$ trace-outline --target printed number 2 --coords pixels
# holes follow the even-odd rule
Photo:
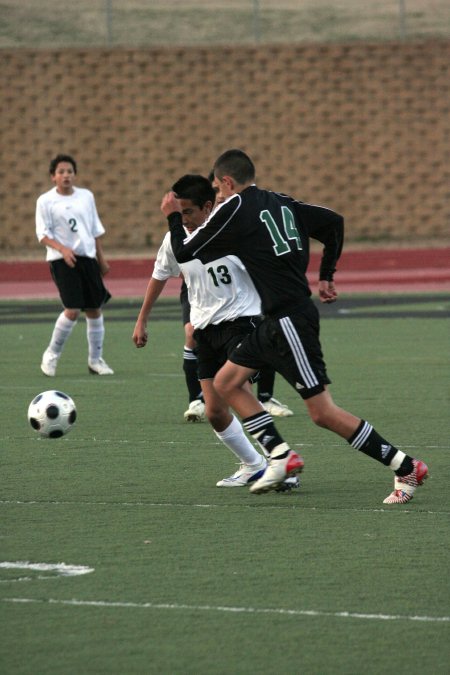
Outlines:
[[[69,222],[70,228],[72,232],[77,232],[77,222],[75,218],[70,218],[68,222]]]
[[[219,265],[215,271],[213,267],[208,268],[207,271],[211,276],[214,284],[217,288],[219,285],[219,281],[224,284],[231,284],[232,280],[227,267],[224,265]]]
[[[289,252],[291,250],[289,245],[280,230],[271,213],[267,210],[263,210],[260,214],[261,221],[265,223],[274,244],[273,248],[276,255],[279,256]],[[296,241],[297,250],[302,250],[301,240],[299,234],[292,211],[286,206],[281,207],[282,214],[284,233],[287,239]]]

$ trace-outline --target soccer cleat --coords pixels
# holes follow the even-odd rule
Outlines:
[[[420,460],[413,459],[413,471],[405,476],[399,476],[395,475],[394,482],[394,490],[387,498],[383,500],[383,504],[403,504],[409,502],[413,497],[414,492],[418,486],[422,485],[424,480],[428,477],[428,468],[426,464]]]
[[[111,375],[115,373],[108,365],[102,357],[98,359],[88,361],[88,368],[90,373],[98,375]]]
[[[265,493],[271,490],[276,490],[283,483],[286,478],[302,472],[304,464],[303,459],[289,448],[285,442],[279,446],[278,455],[283,455],[287,452],[286,456],[279,457],[271,455],[268,461],[268,465],[262,477],[260,478],[250,486],[250,492],[257,494]]]
[[[273,416],[282,417],[286,417],[291,416],[295,413],[291,410],[284,404],[283,404],[274,398],[271,398],[267,401],[261,403],[267,412]]]
[[[217,482],[216,487],[241,487],[245,486],[261,477],[266,469],[267,463],[265,458],[261,457],[260,463],[253,465],[249,465],[244,463],[240,464],[239,469],[232,475]]]
[[[203,401],[199,399],[196,399],[189,404],[189,408],[184,412],[184,418],[186,422],[202,422],[206,421],[205,409],[205,405]]]
[[[56,373],[56,369],[58,360],[60,356],[49,349],[47,349],[42,356],[41,369],[44,374],[49,377],[54,377]]]
[[[275,490],[277,492],[291,492],[292,489],[296,489],[300,488],[300,482],[299,477],[295,475],[296,476],[291,476],[286,478]]]

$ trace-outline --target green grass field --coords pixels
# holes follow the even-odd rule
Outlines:
[[[275,395],[295,409],[295,416],[276,422],[284,437],[306,458],[301,489],[289,494],[251,495],[247,489],[217,489],[214,482],[235,470],[232,454],[219,444],[208,424],[188,425],[182,421],[187,402],[181,363],[183,333],[177,301],[162,301],[150,327],[150,343],[145,350],[137,350],[130,341],[138,306],[132,302],[106,309],[105,359],[116,369],[115,377],[88,376],[84,320],[76,327],[53,380],[45,378],[39,371],[40,356],[48,341],[58,305],[0,302],[3,356],[1,387],[1,507],[0,604],[2,633],[0,671],[3,675],[157,674],[169,675],[304,674],[445,674],[450,661],[448,453],[449,449],[448,368],[449,325],[444,313],[429,318],[423,297],[412,305],[421,316],[399,316],[398,305],[387,318],[332,318],[322,321],[322,341],[337,403],[368,420],[384,435],[407,453],[419,456],[430,465],[430,478],[411,503],[400,507],[381,504],[393,485],[392,473],[351,448],[342,439],[312,425],[294,391],[277,378]],[[78,422],[63,439],[43,440],[27,425],[27,406],[35,394],[53,387],[69,393],[77,404]],[[61,565],[89,567],[85,574],[68,574]],[[429,301],[432,311],[449,304],[443,296],[441,304]],[[54,569],[31,569],[40,562]]]

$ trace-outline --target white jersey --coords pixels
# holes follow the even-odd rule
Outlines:
[[[96,257],[95,239],[104,234],[105,230],[97,212],[94,196],[90,190],[84,188],[74,187],[72,195],[60,195],[55,187],[38,197],[36,208],[36,234],[39,241],[46,236],[57,241],[61,244],[72,249],[76,255],[92,258]],[[46,260],[51,261],[63,258],[60,252],[51,247],[47,246]]]
[[[179,264],[176,260],[171,247],[170,231],[165,237],[157,255],[152,276],[160,281],[164,281],[171,277],[178,277],[182,273],[188,289],[188,296],[191,308],[190,321],[195,328],[202,329],[211,324],[218,324],[224,321],[231,321],[243,316],[255,316],[261,314],[261,304],[259,296],[252,281],[243,264],[238,257],[231,255],[220,258],[204,265],[197,259],[184,263]]]

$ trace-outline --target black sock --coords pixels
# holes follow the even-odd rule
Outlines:
[[[389,467],[396,459],[402,462],[395,471],[398,476],[406,475],[413,470],[412,458],[404,454],[378,434],[368,422],[362,420],[356,431],[348,440],[349,444],[360,451]]]
[[[273,394],[275,375],[275,370],[265,367],[264,369],[260,370],[258,374],[257,385],[257,397],[260,402],[267,402],[272,398]]]
[[[183,368],[185,375],[186,384],[189,396],[189,402],[198,399],[203,399],[201,389],[198,378],[197,362],[197,358],[192,350],[184,346],[183,355]]]
[[[272,397],[270,393],[264,392],[259,392],[258,390],[258,399],[261,403],[265,403],[269,401]]]
[[[406,455],[402,463],[399,468],[394,473],[398,476],[405,476],[409,474],[413,471],[414,465],[413,467],[412,459],[411,457]]]
[[[266,412],[264,411],[242,420],[242,424],[245,429],[262,447],[266,455],[270,455],[273,450],[279,445],[284,443],[284,441],[276,429],[271,416]],[[287,449],[285,454],[282,454],[279,458],[286,456],[290,449]]]

